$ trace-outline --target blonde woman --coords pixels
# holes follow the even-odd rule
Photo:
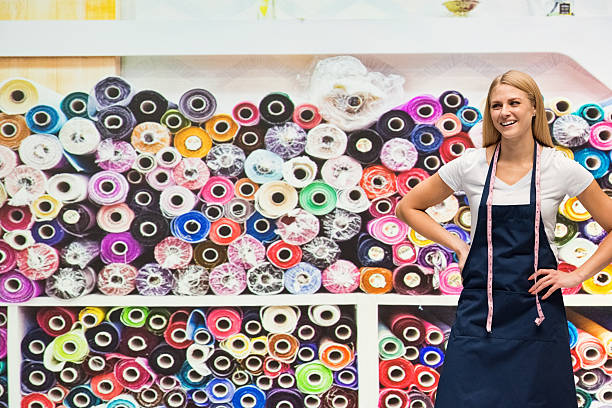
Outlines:
[[[530,407],[577,408],[569,346],[569,339],[561,288],[575,287],[612,262],[612,238],[608,235],[591,258],[571,274],[557,270],[556,248],[553,243],[557,209],[564,196],[576,196],[597,222],[608,232],[612,229],[612,201],[599,187],[587,170],[554,148],[545,115],[542,96],[536,83],[529,75],[516,71],[509,71],[494,79],[489,89],[483,123],[483,148],[467,150],[463,156],[446,165],[403,197],[397,208],[397,216],[422,235],[454,250],[458,256],[464,287],[458,303],[456,321],[452,328],[436,399],[436,408],[526,408]],[[472,247],[444,229],[423,211],[442,201],[455,191],[465,191],[472,213]]]

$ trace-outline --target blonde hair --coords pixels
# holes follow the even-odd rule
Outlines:
[[[545,146],[553,147],[553,144],[546,116],[542,95],[538,86],[531,76],[525,73],[514,70],[510,70],[495,78],[492,82],[489,89],[483,116],[483,148],[498,143],[502,135],[495,129],[491,116],[490,109],[490,100],[493,89],[500,84],[510,85],[526,93],[533,106],[536,110],[535,117],[532,121],[532,133],[535,139],[541,144]]]

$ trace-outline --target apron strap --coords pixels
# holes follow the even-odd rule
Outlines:
[[[490,166],[481,203],[486,197],[487,219],[487,297],[488,310],[486,325],[486,330],[490,333],[492,328],[493,308],[493,256],[492,233],[492,209],[493,193],[496,169],[501,143],[497,144]],[[532,168],[532,178],[530,192],[530,204],[535,204],[534,231],[535,229],[534,250],[534,271],[537,273],[539,249],[539,235],[541,213],[540,196],[540,161],[541,147],[536,140],[534,148],[534,162]],[[538,316],[535,320],[536,325],[540,325],[543,321],[545,317],[542,311],[538,296],[536,293],[536,304]],[[537,275],[535,281],[537,284]]]

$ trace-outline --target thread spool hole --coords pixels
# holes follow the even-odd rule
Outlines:
[[[288,317],[284,314],[276,314],[273,319],[275,323],[281,325],[287,322]]]
[[[294,177],[298,180],[304,180],[308,175],[308,173],[302,168],[297,168],[293,170]]]
[[[202,255],[205,261],[209,262],[213,262],[217,260],[219,258],[219,254],[217,250],[210,248],[204,251]]]
[[[62,347],[63,351],[69,354],[72,354],[76,352],[78,347],[77,346],[73,341],[68,341],[64,343]]]
[[[81,99],[76,99],[72,101],[71,101],[69,105],[71,110],[75,113],[78,114],[85,112],[86,108],[86,102]]]
[[[603,141],[609,141],[612,135],[612,132],[608,130],[601,130],[598,135],[599,139]]]
[[[349,371],[342,371],[339,375],[339,379],[341,379],[344,384],[348,384],[352,383],[355,379],[355,374]]]
[[[348,405],[348,400],[345,396],[339,395],[341,396],[335,396],[332,401],[332,407],[335,408],[346,408]]]
[[[38,112],[34,114],[33,119],[35,123],[39,126],[44,126],[48,124],[51,120],[51,119],[48,113],[44,112]]]
[[[276,342],[275,347],[276,351],[284,354],[290,350],[290,345],[288,341],[283,339]]]
[[[140,226],[140,231],[142,235],[146,237],[150,237],[154,235],[157,231],[157,226],[152,222],[143,222]]]
[[[182,406],[185,400],[185,398],[182,394],[175,392],[171,394],[170,394],[168,398],[168,405],[169,405],[173,408]]]
[[[103,181],[100,186],[100,188],[103,192],[108,194],[113,192],[114,191],[116,186],[114,182],[110,181]]]
[[[138,160],[138,164],[141,169],[145,170],[145,171],[153,168],[154,164],[154,162],[152,158],[148,156],[140,156]]]
[[[298,337],[303,340],[309,340],[313,338],[315,334],[315,331],[313,327],[308,325],[303,325],[305,326],[301,326],[298,330]]]
[[[255,407],[256,403],[256,399],[251,395],[247,395],[249,394],[242,396],[240,402],[242,407],[246,408],[250,408]]]
[[[319,397],[315,395],[308,395],[304,397],[304,403],[306,408],[319,408],[321,403],[321,401]]]
[[[104,119],[104,126],[108,129],[117,129],[121,127],[123,123],[123,119],[120,117],[116,115],[110,115]]]
[[[31,373],[30,374],[28,378],[30,383],[36,386],[38,386],[43,384],[46,378],[46,376],[43,372],[39,371],[35,371]]]
[[[248,368],[252,371],[256,371],[260,369],[262,365],[263,362],[257,357],[253,356],[249,356],[246,360],[245,364],[247,368]]]
[[[232,228],[231,227],[226,225],[223,225],[219,227],[217,231],[219,236],[223,238],[227,238],[231,236],[232,232]]]
[[[205,212],[208,218],[212,219],[216,219],[221,217],[221,211],[219,207],[215,206],[211,206],[206,208]]]
[[[13,293],[17,292],[21,289],[22,285],[21,281],[15,278],[9,278],[5,283],[5,289],[10,292]]]
[[[281,114],[285,111],[285,107],[284,104],[279,101],[272,101],[272,102],[268,104],[268,110],[270,114],[275,115],[277,116]]]
[[[245,342],[241,339],[234,339],[232,343],[234,349],[241,349],[245,347],[246,346]]]
[[[147,348],[147,344],[145,340],[145,339],[139,336],[134,336],[128,341],[128,345],[131,350],[136,351],[141,351]]]
[[[192,234],[198,232],[200,229],[200,223],[199,223],[195,221],[187,221],[189,222],[185,223],[185,229],[187,232]]]
[[[339,325],[341,326],[336,327],[335,331],[336,337],[337,337],[341,340],[345,340],[349,338],[352,334],[352,330],[349,326],[343,325]]]
[[[347,101],[349,106],[355,109],[356,108],[360,108],[363,103],[363,99],[359,96],[350,96]]]
[[[401,367],[397,366],[391,366],[388,371],[388,375],[390,379],[396,382],[402,381],[405,377],[405,372]]]
[[[293,386],[295,382],[294,378],[291,375],[287,374],[281,374],[278,381],[280,386],[284,388],[289,388]]]
[[[298,356],[301,360],[306,362],[312,360],[314,357],[314,352],[312,349],[308,348],[303,348],[298,351]]]
[[[281,261],[285,262],[290,260],[293,254],[293,253],[290,249],[284,248],[282,248],[278,253],[278,257]]]
[[[443,122],[443,128],[447,131],[451,131],[455,130],[457,126],[455,122],[451,120],[447,120]]]
[[[266,367],[269,371],[274,372],[279,371],[281,368],[281,364],[279,361],[275,360],[268,360],[266,363]]]
[[[227,331],[232,327],[232,323],[230,319],[225,317],[224,318],[220,318],[216,323],[216,328],[221,331]]]
[[[127,253],[128,249],[128,247],[125,242],[119,241],[112,244],[112,252],[116,255],[123,255]]]
[[[266,344],[262,341],[253,341],[252,344],[252,348],[257,351],[260,352],[264,352],[262,351],[266,350]]]
[[[262,233],[268,231],[270,227],[269,222],[266,220],[261,219],[261,220],[256,221],[254,226],[256,231],[260,233]]]
[[[215,124],[214,128],[216,133],[221,134],[223,134],[227,132],[230,128],[230,126],[228,122],[224,121],[220,121],[216,123]]]
[[[545,112],[547,123],[551,124],[555,119],[555,113],[551,110],[546,110]]]
[[[259,138],[259,137],[256,133],[252,132],[245,132],[242,136],[242,142],[247,146],[251,146],[256,144]]]
[[[121,213],[117,211],[113,211],[110,215],[111,222],[112,221],[116,223],[119,222],[123,219],[123,217]]]
[[[27,240],[25,236],[20,234],[21,235],[16,235],[14,238],[14,242],[20,247],[26,244],[27,242]]]
[[[264,376],[262,376],[257,378],[256,383],[259,388],[263,390],[267,390],[268,389],[272,386],[272,382],[271,378]]]
[[[33,354],[37,355],[42,353],[46,347],[44,343],[40,340],[35,340],[30,342],[28,346],[28,350]]]
[[[430,156],[426,158],[424,162],[425,166],[428,170],[433,170],[439,168],[441,164],[439,159],[435,156]]]
[[[112,338],[110,334],[106,332],[101,332],[97,334],[96,334],[94,338],[94,342],[99,346],[104,347],[108,346],[111,342]]]
[[[239,189],[240,193],[245,196],[249,196],[253,194],[254,193],[254,189],[253,185],[245,183],[241,185]]]
[[[473,122],[477,119],[477,115],[475,111],[470,109],[467,109],[463,111],[462,114],[463,119],[469,123]]]
[[[177,194],[170,196],[170,202],[175,206],[179,206],[183,204],[184,202],[184,200],[182,196]]]
[[[308,376],[308,381],[314,385],[320,384],[322,380],[322,378],[320,374],[316,373],[310,373]]]
[[[226,194],[227,190],[225,186],[219,185],[215,185],[211,190],[212,193],[215,198],[219,198],[224,196]]]
[[[254,116],[254,112],[250,108],[246,107],[239,108],[238,115],[241,119],[246,120],[250,119]]]
[[[153,389],[146,389],[140,394],[142,399],[146,402],[151,403],[156,400],[158,399],[159,395],[157,391]]]
[[[154,113],[156,109],[156,105],[153,101],[147,100],[143,101],[140,105],[140,109],[142,113],[149,114]]]
[[[465,146],[461,143],[456,143],[451,146],[451,150],[454,154],[458,156],[462,154],[465,150]]]
[[[454,94],[450,94],[445,96],[444,101],[445,105],[452,108],[455,108],[459,106],[461,102],[461,98],[458,95]]]
[[[157,359],[157,364],[162,368],[169,368],[173,366],[174,362],[175,361],[173,356],[169,354],[161,354]]]
[[[430,105],[422,105],[417,108],[417,113],[420,117],[427,118],[433,115],[434,111],[433,107]]]
[[[283,193],[279,192],[276,192],[272,194],[272,201],[276,204],[282,204],[285,200],[285,196]]]
[[[196,371],[192,369],[188,372],[187,376],[190,381],[196,383],[202,381],[204,377]]]
[[[169,115],[166,119],[166,124],[171,128],[177,128],[180,124],[181,123],[181,119],[179,116],[175,115]]]
[[[342,360],[342,358],[343,354],[340,351],[334,350],[329,353],[328,357],[331,362],[335,362],[336,363]]]
[[[593,107],[590,107],[585,110],[585,116],[590,119],[593,120],[599,120],[601,117],[601,113],[597,108]]]
[[[20,90],[13,90],[10,95],[13,102],[18,103],[23,102],[26,96],[24,91]]]
[[[227,357],[223,356],[222,356],[215,359],[214,364],[215,367],[220,370],[226,370],[231,367],[231,362]]]
[[[213,392],[216,397],[222,397],[228,394],[228,389],[226,385],[224,384],[215,384],[213,387]]]
[[[18,222],[22,221],[25,215],[24,214],[20,209],[14,209],[10,211],[9,217],[12,222]],[[40,205],[43,203],[40,203],[39,206],[40,208]]]
[[[327,201],[327,197],[324,193],[320,192],[315,192],[317,193],[313,194],[312,199],[313,202],[318,205],[322,205],[326,203]]]
[[[199,404],[202,404],[209,400],[208,396],[205,391],[198,389],[192,393],[192,397],[193,401]]]
[[[261,330],[261,325],[258,321],[252,320],[245,324],[245,330],[247,334],[254,335],[258,334]]]
[[[130,170],[127,174],[127,180],[132,184],[139,184],[143,179],[143,175],[139,172],[136,170]]]
[[[165,151],[165,152],[161,154],[161,158],[164,163],[168,164],[172,163],[175,159],[176,158],[175,154],[171,151]]]
[[[123,276],[119,275],[113,275],[110,280],[112,281],[110,282],[116,285],[121,285],[124,283],[124,279]]]
[[[236,216],[241,216],[246,213],[246,209],[243,203],[236,203],[232,205],[231,209],[231,213]]]
[[[1,130],[2,135],[6,137],[12,137],[16,135],[17,133],[17,128],[14,124],[10,123],[6,123],[2,125]]]
[[[387,201],[380,201],[376,203],[376,210],[380,213],[385,214],[391,210],[391,204]]]
[[[191,108],[195,111],[201,111],[205,109],[207,105],[207,101],[203,98],[198,96],[199,97],[195,97],[191,98],[189,104]]]
[[[392,117],[387,123],[388,128],[393,131],[398,132],[404,129],[405,125],[405,123],[401,118],[397,117]]]
[[[157,182],[162,184],[168,182],[169,178],[167,173],[163,172],[158,172],[155,177]]]
[[[181,343],[187,340],[187,335],[185,330],[181,329],[176,329],[171,333],[171,337],[175,342],[180,343]]]
[[[308,108],[307,108],[300,111],[299,116],[302,121],[307,122],[311,121],[314,119],[315,115],[314,111]]]
[[[57,403],[62,401],[65,397],[66,393],[60,388],[58,387],[54,387],[49,390],[47,394],[48,396],[52,401]]]
[[[74,404],[77,408],[81,408],[88,407],[91,401],[90,397],[87,395],[83,393],[79,393],[73,398]]]

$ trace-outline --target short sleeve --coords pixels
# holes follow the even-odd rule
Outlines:
[[[593,175],[585,168],[577,162],[569,158],[559,151],[555,151],[554,158],[555,167],[558,167],[559,171],[559,179],[564,180],[563,184],[566,190],[565,193],[570,197],[574,197],[580,194],[591,184],[594,179]]]
[[[445,184],[446,184],[454,191],[463,191],[464,189],[463,181],[465,180],[464,174],[467,163],[473,162],[477,151],[477,149],[467,149],[462,156],[445,164],[438,170],[438,174]]]

